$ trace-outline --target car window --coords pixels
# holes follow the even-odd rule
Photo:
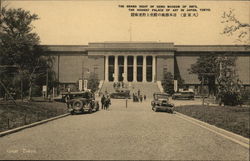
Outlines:
[[[168,96],[166,95],[156,95],[156,97],[154,97],[158,100],[159,99],[168,99]]]

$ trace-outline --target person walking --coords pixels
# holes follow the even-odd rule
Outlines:
[[[101,101],[101,109],[104,109],[105,100],[105,96],[103,95],[102,94]]]
[[[144,101],[146,101],[146,95],[144,95]]]
[[[139,95],[140,102],[142,102],[143,98],[142,95]]]
[[[105,101],[105,109],[108,110],[110,105],[111,105],[111,101],[109,96],[108,95]]]

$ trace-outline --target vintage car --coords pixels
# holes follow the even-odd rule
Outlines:
[[[153,96],[153,101],[151,102],[152,110],[156,112],[159,111],[164,111],[168,112],[173,113],[174,109],[174,104],[171,104],[169,101],[169,94],[165,93],[154,93]]]
[[[125,98],[129,99],[130,97],[130,91],[126,89],[124,90],[117,90],[113,93],[110,94],[110,98],[117,99],[127,99]]]
[[[99,102],[95,100],[94,94],[88,91],[84,91],[82,92],[72,92],[66,93],[64,98],[68,107],[68,111],[69,110],[71,114],[79,113],[83,113],[86,112],[91,113],[99,110]]]
[[[178,92],[173,94],[172,97],[172,99],[185,99],[194,100],[194,92],[188,91],[181,91],[183,92]]]

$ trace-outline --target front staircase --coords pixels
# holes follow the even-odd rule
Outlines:
[[[140,90],[140,93],[147,96],[147,98],[152,98],[154,92],[160,92],[160,90],[157,84],[158,83],[146,82],[128,82],[130,83],[125,83],[125,88],[129,89],[131,96],[134,93],[138,93],[138,90]],[[106,90],[108,93],[112,93],[116,91],[115,90],[113,86],[114,83],[112,82],[104,82],[100,92],[103,93],[105,93]]]

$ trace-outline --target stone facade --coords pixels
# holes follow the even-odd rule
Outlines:
[[[221,45],[175,45],[172,43],[146,42],[106,42],[102,43],[89,43],[88,45],[76,46],[65,46],[61,45],[53,46],[45,46],[50,51],[52,56],[55,58],[54,65],[54,69],[57,75],[59,82],[63,84],[75,83],[80,79],[86,79],[90,73],[95,73],[100,80],[111,81],[146,82],[153,82],[162,80],[164,72],[170,72],[174,75],[179,76],[185,81],[185,84],[194,85],[200,84],[197,75],[189,74],[188,70],[196,61],[199,55],[229,53],[238,57],[236,65],[237,71],[240,79],[244,85],[250,85],[250,50],[249,46]]]

